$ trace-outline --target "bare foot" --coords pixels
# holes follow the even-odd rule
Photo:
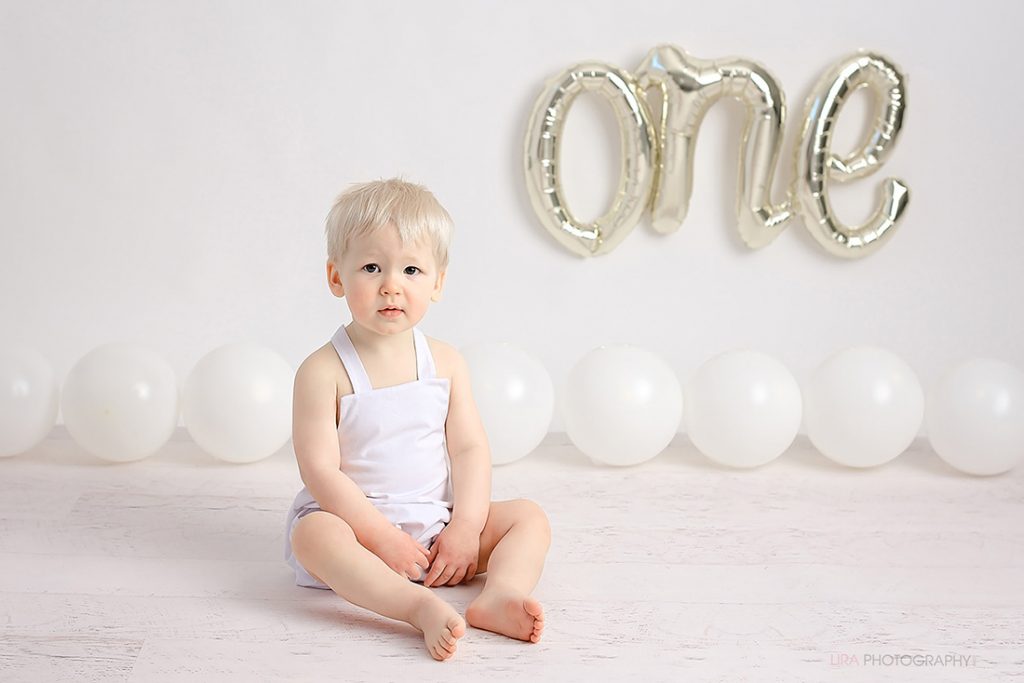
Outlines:
[[[456,641],[465,634],[465,622],[453,607],[429,591],[413,611],[410,623],[424,633],[424,640],[428,650],[433,658],[440,661],[448,659],[456,652]]]
[[[516,639],[533,642],[539,642],[544,626],[543,608],[536,599],[516,592],[508,592],[497,589],[485,590],[469,605],[466,615],[468,623],[474,627],[502,634]]]

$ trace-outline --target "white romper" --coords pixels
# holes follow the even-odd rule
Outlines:
[[[417,329],[413,328],[418,380],[375,390],[343,325],[331,339],[352,384],[353,393],[341,398],[338,431],[342,472],[352,479],[380,512],[392,523],[428,549],[451,518],[452,498],[449,461],[445,439],[445,425],[449,403],[450,381],[436,376],[436,367],[425,336]],[[301,586],[328,589],[326,585],[309,574],[293,556],[290,537],[298,519],[321,508],[304,486],[295,498],[287,517],[285,559],[296,573],[296,583]]]

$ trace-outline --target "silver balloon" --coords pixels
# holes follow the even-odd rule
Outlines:
[[[748,114],[740,148],[736,211],[741,239],[752,249],[769,244],[799,213],[815,239],[834,255],[855,258],[873,253],[892,235],[909,202],[909,190],[904,182],[890,178],[883,185],[884,201],[865,224],[849,228],[837,218],[829,200],[827,183],[851,181],[878,171],[901,132],[906,105],[906,78],[887,58],[871,53],[858,53],[840,61],[820,78],[807,102],[802,131],[795,155],[795,179],[786,202],[771,203],[772,185],[785,125],[784,95],[773,75],[756,62],[737,58],[703,61],[665,44],[649,52],[635,76],[607,64],[593,63],[574,66],[552,79],[535,103],[526,139],[524,160],[527,184],[533,206],[545,227],[572,252],[585,256],[609,252],[628,235],[650,205],[652,226],[661,233],[675,232],[686,218],[693,185],[693,159],[697,133],[707,111],[721,97],[732,97],[746,104]],[[569,106],[583,91],[593,91],[609,101],[619,120],[623,162],[617,194],[610,210],[595,222],[584,224],[575,218],[566,204],[559,174],[560,138]],[[860,88],[870,88],[876,105],[873,128],[857,150],[843,158],[831,152],[835,123],[849,97]],[[651,117],[647,93],[656,89],[661,97],[659,116]]]
[[[899,136],[906,110],[906,79],[897,67],[885,57],[871,53],[858,53],[843,59],[821,76],[806,104],[803,130],[797,147],[794,197],[805,215],[805,224],[815,239],[834,255],[854,258],[873,253],[892,236],[909,202],[909,189],[902,180],[888,178],[883,185],[884,200],[868,222],[856,227],[845,226],[836,216],[828,197],[828,181],[843,182],[870,175],[879,169]],[[874,125],[864,143],[848,157],[840,158],[831,153],[832,137],[843,106],[856,90],[864,87],[869,88],[874,96],[875,106]]]
[[[654,117],[660,148],[658,175],[652,198],[652,226],[661,233],[675,232],[685,219],[693,189],[693,161],[697,135],[705,114],[722,97],[736,98],[747,107],[747,121],[741,138],[736,208],[739,234],[750,248],[759,248],[771,242],[788,224],[794,214],[788,200],[776,205],[771,203],[771,190],[776,164],[782,144],[785,116],[784,94],[773,75],[756,62],[737,58],[709,60],[696,59],[677,47],[663,45],[650,50],[635,75],[642,94],[655,88],[661,96],[661,116]]]
[[[586,63],[571,67],[550,80],[536,101],[525,142],[524,162],[527,185],[533,207],[545,227],[562,244],[578,255],[588,256],[606,253],[622,241],[639,221],[646,207],[653,181],[656,151],[654,132],[646,105],[639,95],[634,78],[626,71],[602,63]],[[566,202],[559,174],[561,137],[567,113],[574,100],[583,92],[593,92],[608,101],[620,125],[622,167],[617,192],[608,212],[593,222],[583,223],[574,217]]]

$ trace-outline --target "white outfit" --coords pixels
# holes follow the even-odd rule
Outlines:
[[[387,519],[428,549],[451,517],[450,467],[445,439],[445,423],[449,406],[450,381],[436,376],[436,368],[425,335],[413,328],[418,380],[399,385],[374,389],[344,326],[333,335],[332,342],[352,384],[354,393],[341,397],[338,431],[341,459],[340,470],[357,484],[366,496]],[[298,519],[321,508],[304,486],[294,501],[287,517],[285,558],[295,571],[297,585],[327,589],[326,585],[311,576],[294,557],[291,546],[291,535]]]

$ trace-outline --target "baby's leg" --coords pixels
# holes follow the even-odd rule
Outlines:
[[[539,506],[528,500],[493,502],[482,534],[478,572],[486,572],[486,581],[483,590],[467,609],[467,621],[473,626],[531,642],[539,641],[544,625],[543,610],[539,602],[530,596],[540,576],[546,554],[550,544],[550,529],[546,516]]]
[[[350,526],[336,515],[323,511],[309,513],[297,523],[292,534],[292,546],[295,556],[308,572],[331,587],[336,593],[350,602],[387,617],[405,622],[423,632],[427,647],[434,659],[445,660],[455,652],[456,641],[466,633],[464,621],[455,610],[426,587],[411,582],[394,572],[379,558],[358,542]]]

